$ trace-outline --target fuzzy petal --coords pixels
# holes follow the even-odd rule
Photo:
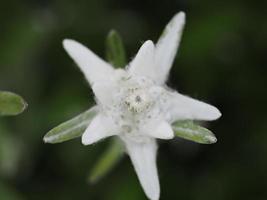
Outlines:
[[[192,98],[178,93],[176,92],[169,92],[168,98],[165,106],[167,106],[167,113],[169,113],[171,118],[170,122],[173,122],[179,120],[184,120],[188,119],[193,120],[204,120],[209,121],[218,119],[221,115],[220,111],[215,107],[211,105]]]
[[[94,93],[97,98],[97,99],[101,104],[106,105],[110,105],[110,102],[111,104],[113,99],[112,97],[116,90],[116,86],[114,82],[112,81],[103,81],[101,82],[96,82],[92,87]]]
[[[174,133],[170,124],[164,121],[154,121],[150,123],[145,125],[145,127],[144,134],[148,134],[149,136],[154,137],[160,139],[172,139],[174,137]]]
[[[112,66],[107,63],[99,57],[86,47],[83,45],[73,40],[67,39],[66,38],[63,42],[63,46],[64,48],[70,56],[76,63],[84,74],[89,83],[91,84],[97,81],[101,81],[109,79],[110,75],[113,74],[114,68],[113,70]]]
[[[117,134],[117,132],[116,128],[111,120],[102,114],[98,114],[92,121],[88,127],[85,132],[82,136],[82,143],[85,145],[89,145],[107,137],[112,136]]]
[[[136,172],[139,180],[147,196],[150,200],[158,200],[159,198],[160,192],[160,188],[157,169],[156,163],[156,159],[157,145],[155,140],[148,138],[150,139],[144,142],[139,142],[133,141],[129,139],[124,139],[126,146],[127,151],[130,157]]]
[[[155,79],[158,77],[155,77],[154,62],[154,57],[155,47],[152,41],[150,40],[148,40],[142,45],[137,54],[133,60],[129,65],[129,73],[133,75],[142,76],[146,76],[153,79]]]
[[[157,80],[159,84],[163,84],[166,80],[175,57],[177,50],[179,46],[184,26],[185,22],[185,14],[184,12],[180,12],[174,16],[168,24],[165,29],[162,35],[156,44],[155,55],[156,70],[159,75],[160,76],[158,80]]]

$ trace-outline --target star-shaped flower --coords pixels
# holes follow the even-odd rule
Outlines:
[[[156,44],[149,40],[142,45],[134,59],[123,69],[115,69],[111,65],[100,58],[87,48],[81,44],[73,40],[67,39],[63,42],[64,48],[81,69],[92,88],[96,99],[98,113],[92,121],[82,136],[82,143],[87,146],[107,137],[116,136],[122,140],[130,157],[140,182],[148,198],[152,200],[158,200],[160,195],[160,189],[156,161],[157,146],[156,139],[172,139],[174,135],[171,124],[178,120],[215,120],[221,116],[220,111],[215,107],[205,103],[183,95],[167,87],[165,84],[179,45],[185,21],[185,14],[182,12],[176,14],[167,26],[162,36]]]

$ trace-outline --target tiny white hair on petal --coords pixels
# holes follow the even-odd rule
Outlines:
[[[138,52],[134,58],[130,63],[128,67],[128,70],[130,74],[137,76],[146,76],[154,80],[158,78],[155,75],[154,63],[155,47],[154,43],[150,40],[145,41],[143,44],[138,51]]]
[[[85,145],[89,145],[97,142],[100,140],[117,134],[118,132],[112,120],[109,118],[100,113],[99,113],[92,121],[87,128],[82,136],[82,143]]]
[[[97,81],[100,81],[108,79],[113,72],[114,70],[112,66],[103,60],[86,47],[83,45],[74,40],[68,39],[64,39],[63,42],[63,46],[66,51],[79,67],[80,69],[84,74],[89,83],[91,84]]]
[[[145,193],[150,200],[159,200],[160,192],[160,188],[158,175],[156,163],[156,159],[157,145],[155,139],[149,138],[144,142],[137,142],[127,138],[122,138],[125,143],[127,152],[129,155],[134,167],[141,185],[142,185],[143,188]]]
[[[170,115],[171,119],[169,120],[172,122],[179,120],[188,120],[186,119],[195,120],[201,120],[210,121],[218,119],[221,115],[221,112],[215,107],[211,105],[198,100],[192,98],[181,94],[177,92],[168,92],[168,96],[167,101],[165,105],[167,111]]]
[[[184,12],[180,12],[174,16],[171,20],[166,27],[164,31],[156,44],[155,55],[155,59],[156,67],[155,67],[159,77],[157,81],[158,81],[159,84],[164,84],[164,83],[168,77],[169,72],[173,63],[177,50],[179,47],[180,42],[182,35],[183,30],[185,23],[185,14]]]

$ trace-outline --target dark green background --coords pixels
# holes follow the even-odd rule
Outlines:
[[[100,56],[104,57],[106,35],[111,28],[118,29],[124,40],[129,60],[134,56],[143,41],[150,39],[156,41],[165,25],[176,12],[182,10],[187,13],[187,22],[179,53],[170,75],[169,85],[181,92],[215,105],[222,111],[223,117],[219,120],[205,125],[217,135],[218,141],[215,145],[200,145],[180,139],[160,142],[158,161],[162,193],[161,200],[252,200],[267,200],[267,122],[266,110],[267,97],[266,93],[267,81],[266,65],[267,61],[267,1],[253,1],[171,0],[167,1],[115,0],[78,0],[42,1],[0,0],[0,89],[16,92],[22,95],[29,104],[28,110],[17,117],[0,118],[0,200],[85,200],[146,200],[127,155],[112,172],[96,185],[89,185],[86,181],[88,173],[109,142],[107,141],[91,146],[83,146],[79,139],[56,145],[43,144],[42,138],[49,129],[83,111],[93,105],[92,91],[73,62],[64,51],[61,43],[63,38],[73,38],[85,44]]]

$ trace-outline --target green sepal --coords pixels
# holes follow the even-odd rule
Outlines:
[[[90,109],[67,121],[59,125],[51,130],[45,135],[43,139],[45,143],[51,143],[51,144],[64,142],[81,136],[90,123],[92,119],[96,116],[97,112],[97,107],[95,106]]]
[[[121,143],[118,139],[114,138],[113,139],[109,145],[109,146],[99,158],[98,160],[92,169],[89,175],[88,180],[91,183],[95,183],[99,181],[102,178],[109,172],[113,169],[116,164],[120,161],[124,152],[124,149]]]
[[[110,62],[113,66],[115,68],[121,68],[125,67],[126,63],[126,55],[125,50],[121,37],[116,30],[111,30],[108,35],[106,41],[106,55],[108,62]]]
[[[183,121],[178,121],[173,124],[172,125],[175,135],[175,136],[180,137],[184,139],[192,141],[203,144],[210,144],[218,142],[214,134],[209,130],[201,126],[196,124],[192,121],[186,120]]]
[[[27,104],[22,97],[18,95],[11,92],[1,91],[0,92],[0,115],[4,116],[8,116],[17,115],[21,113],[26,109],[28,105]]]

